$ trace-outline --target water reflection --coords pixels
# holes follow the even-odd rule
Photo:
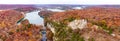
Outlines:
[[[43,24],[44,20],[44,19],[38,15],[39,14],[37,13],[41,11],[33,11],[34,12],[27,13],[25,17],[25,19],[28,19],[31,24],[44,25],[44,22]]]

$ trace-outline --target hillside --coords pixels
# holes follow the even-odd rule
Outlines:
[[[22,20],[20,24],[18,24],[18,21],[22,19],[24,17],[22,13],[14,10],[1,10],[0,13],[0,41],[41,41],[42,37],[42,34],[40,33],[42,30],[43,26],[39,26],[34,24],[30,24],[28,20],[27,19],[23,20]]]
[[[120,16],[119,12],[120,14],[120,9],[118,8],[110,8],[94,7],[88,7],[90,8],[86,8],[78,10],[69,10],[64,12],[52,13],[54,14],[49,17],[45,18],[46,20],[45,19],[46,23],[46,26],[51,29],[51,30],[54,34],[54,36],[53,40],[58,41],[62,41],[60,40],[65,41],[74,41],[72,40],[81,41],[119,41],[120,39],[119,30],[120,32],[119,28],[120,24]]]

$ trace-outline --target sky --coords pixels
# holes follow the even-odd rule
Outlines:
[[[94,5],[103,4],[112,4],[119,5],[120,4],[120,0],[0,0],[0,4],[90,4]]]

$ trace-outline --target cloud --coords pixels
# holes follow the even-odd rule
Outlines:
[[[0,4],[120,4],[120,0],[0,0]]]

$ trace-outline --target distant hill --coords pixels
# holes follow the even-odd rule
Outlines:
[[[35,5],[16,5],[8,4],[10,5],[6,4],[0,4],[0,8],[1,10],[8,9],[12,9],[24,7],[33,7]]]
[[[64,4],[28,4],[30,5],[26,4],[18,4],[20,5],[16,4],[12,5],[14,4],[0,4],[0,9],[3,9],[1,10],[6,9],[13,9],[17,8],[30,7],[34,7],[47,8],[52,8],[65,9],[72,9],[74,7],[94,7],[92,6],[97,7],[108,7],[106,8],[110,7],[115,8],[119,8],[120,6],[120,5],[76,5]]]

